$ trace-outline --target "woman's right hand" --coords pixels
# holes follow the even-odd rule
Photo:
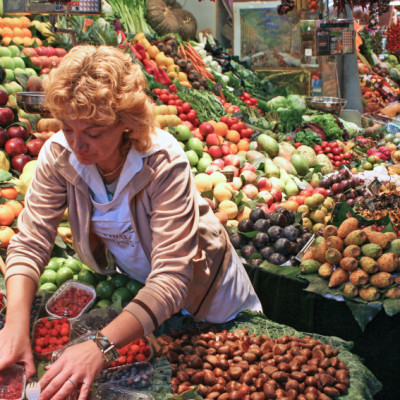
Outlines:
[[[34,364],[33,357],[29,335],[22,331],[16,326],[11,325],[6,322],[5,326],[0,332],[0,370],[1,370],[15,363],[22,363],[25,367],[25,374],[28,380],[34,375],[36,370]]]

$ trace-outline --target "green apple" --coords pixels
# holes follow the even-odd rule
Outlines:
[[[187,141],[186,146],[188,150],[194,150],[200,158],[202,155],[202,151],[204,146],[202,141],[200,139],[193,137],[192,137]]]
[[[199,172],[205,172],[207,168],[211,165],[212,161],[212,158],[210,157],[204,156],[200,158],[197,164],[197,168]]]
[[[20,50],[18,46],[16,45],[11,45],[9,46],[8,47],[9,52],[10,50],[11,56],[12,57],[18,57],[20,54]]]
[[[199,158],[197,154],[194,150],[189,150],[185,152],[188,159],[191,166],[191,167],[195,167],[197,164],[199,160]]]
[[[14,88],[8,83],[4,83],[4,85],[3,85],[5,90],[6,90],[9,95],[14,94]]]
[[[23,91],[23,89],[21,85],[17,82],[16,81],[12,81],[9,83],[13,88],[15,93]]]
[[[37,76],[37,72],[32,68],[25,68],[24,73],[31,76]]]
[[[16,67],[14,70],[14,75],[23,74],[21,75],[26,75],[26,73],[25,68]]]
[[[13,62],[14,60],[15,68],[23,68],[23,70],[26,66],[23,59],[19,57],[12,57]]]
[[[9,49],[8,47],[4,47],[0,46],[0,57],[4,57],[2,56],[8,57],[12,57],[12,53]]]
[[[180,124],[175,127],[175,137],[176,137],[178,141],[188,141],[191,137],[192,135],[190,130],[188,126]]]
[[[14,71],[11,69],[6,68],[5,70],[6,72],[6,80],[9,81],[13,81],[15,78]]]
[[[13,70],[15,68],[15,64],[12,58],[10,57],[4,56],[3,55],[0,59],[2,61],[4,69],[9,69]]]

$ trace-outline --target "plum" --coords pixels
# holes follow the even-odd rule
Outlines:
[[[268,229],[268,234],[271,241],[271,242],[275,242],[277,240],[282,237],[283,228],[279,226],[272,226],[272,227]]]
[[[299,235],[299,231],[298,230],[295,226],[291,225],[290,225],[283,228],[283,232],[282,234],[284,238],[286,238],[292,242],[296,240],[297,239]]]
[[[301,237],[305,242],[306,243],[311,239],[312,235],[310,232],[305,232],[307,233],[303,233]]]
[[[250,244],[248,244],[241,249],[241,253],[243,257],[247,260],[251,257],[251,255],[257,252],[257,250],[254,245]]]
[[[230,240],[235,249],[240,249],[243,247],[247,244],[247,238],[243,235],[240,233],[234,233],[230,236]]]
[[[256,258],[252,259],[249,263],[250,265],[255,266],[259,266],[264,260],[261,258]]]
[[[287,258],[283,255],[279,253],[274,253],[269,257],[268,261],[273,264],[278,265],[280,265],[286,262],[287,260]]]
[[[291,242],[288,239],[284,238],[279,238],[274,244],[274,250],[277,254],[278,253],[285,255],[289,255],[289,247]]]
[[[301,249],[302,248],[298,246],[297,242],[293,241],[289,243],[288,248],[288,254],[292,255],[296,255]]]
[[[239,222],[238,226],[238,230],[241,232],[250,232],[254,230],[253,223],[253,221],[248,218],[245,218]]]
[[[274,250],[272,246],[266,246],[260,250],[260,253],[265,260],[269,260],[269,258],[274,252]]]
[[[254,222],[261,219],[265,219],[266,216],[264,210],[260,208],[256,208],[250,212],[250,219]]]
[[[267,232],[271,225],[269,220],[265,219],[259,219],[254,223],[253,228],[256,231],[264,232]]]
[[[264,232],[259,232],[251,241],[254,246],[258,249],[260,249],[264,247],[268,244],[270,240],[268,234]]]
[[[287,220],[287,219],[284,214],[278,213],[274,213],[274,214],[270,219],[271,225],[274,225],[282,227],[282,228],[288,225]]]

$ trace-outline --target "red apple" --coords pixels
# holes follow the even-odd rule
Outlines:
[[[7,132],[10,138],[22,138],[23,140],[27,140],[29,136],[29,134],[28,130],[24,127],[20,125],[14,125],[7,128]]]
[[[52,68],[53,68],[57,67],[60,62],[61,59],[59,57],[55,56],[50,56],[49,58],[48,56],[49,63]]]
[[[0,147],[3,148],[5,143],[9,138],[7,133],[6,130],[2,129],[0,129]]]
[[[272,188],[271,193],[275,200],[275,202],[281,202],[282,200],[282,192],[279,190],[277,189],[273,189]]]
[[[206,174],[210,175],[214,172],[222,170],[216,165],[211,165],[207,167],[205,171]]]
[[[0,126],[2,127],[6,127],[11,124],[14,120],[15,116],[13,111],[8,107],[4,107],[0,108]]]
[[[274,203],[269,207],[269,211],[271,212],[275,211],[276,208],[282,205],[279,203]]]
[[[221,147],[222,155],[224,156],[228,156],[226,155],[232,154],[232,150],[230,144],[226,143],[223,143]]]
[[[239,175],[239,169],[232,165],[226,165],[223,169],[223,171],[233,171],[234,175],[234,177],[238,177]]]
[[[204,122],[199,125],[199,130],[200,132],[204,137],[214,132],[214,126],[207,122]]]
[[[34,157],[37,157],[44,143],[45,142],[41,139],[35,138],[36,139],[31,139],[27,144],[27,149],[29,154]]]
[[[54,47],[50,46],[47,46],[47,54],[49,57],[52,56],[57,56],[57,54]]]
[[[223,157],[225,164],[226,165],[231,165],[237,167],[235,168],[239,168],[241,163],[241,161],[240,157],[235,154],[229,154]]]
[[[40,59],[42,63],[42,67],[45,68],[50,68],[52,66],[50,61],[49,57],[42,55],[44,56],[39,56]]]
[[[38,56],[31,56],[30,59],[33,65],[35,65],[37,67],[42,68],[43,64],[42,66],[42,59]]]
[[[25,56],[32,57],[37,56],[37,53],[35,48],[30,47],[26,47],[22,49],[22,53],[23,52]]]
[[[40,46],[36,48],[36,51],[39,56],[48,56],[48,48],[45,46]]]
[[[222,144],[222,140],[221,139],[217,134],[213,133],[206,135],[206,144],[209,146],[218,146]],[[200,131],[202,130],[199,130],[201,134],[202,133],[204,137],[205,135]]]
[[[221,158],[222,156],[222,151],[220,147],[215,145],[209,147],[208,152],[211,156],[214,159]]]
[[[258,196],[263,199],[268,206],[269,206],[274,202],[274,198],[270,192],[265,190],[262,190],[261,192],[260,190]]]
[[[254,172],[256,171],[256,169],[254,165],[248,162],[245,162],[242,167],[241,166],[240,172],[247,170]]]
[[[32,157],[26,154],[16,154],[18,155],[13,156],[11,160],[11,162],[12,168],[16,170],[17,171],[22,173],[22,171],[26,163],[32,160]]]
[[[269,191],[272,189],[272,185],[270,181],[267,177],[260,177],[257,182],[257,186],[260,191],[262,190],[266,190]]]
[[[214,165],[218,166],[219,169],[223,169],[225,167],[225,163],[222,158],[218,158],[214,160],[213,160],[211,164]]]
[[[251,199],[254,199],[259,193],[257,187],[253,184],[250,183],[245,185],[242,188],[242,190],[247,197]]]
[[[0,91],[0,106],[5,106],[7,104],[8,100],[8,94],[6,90],[2,89]]]
[[[66,55],[67,53],[67,51],[65,49],[61,48],[55,48],[56,55],[59,57],[62,57]]]
[[[300,191],[299,195],[306,197],[308,197],[314,194],[314,191],[315,189],[311,187],[309,187]]]
[[[30,134],[32,130],[31,125],[31,124],[28,119],[22,117],[18,117],[18,121],[26,125],[29,135]]]
[[[193,137],[200,139],[202,141],[204,140],[203,135],[202,137],[201,133],[197,130],[196,129],[192,131]]]
[[[18,154],[26,154],[27,150],[27,147],[24,140],[20,138],[13,138],[8,140],[7,140],[4,146],[4,148],[7,154],[11,157],[13,157]]]
[[[314,189],[314,193],[318,193],[322,194],[325,198],[328,196],[328,193],[326,189],[321,187],[316,188]]]
[[[191,131],[195,128],[194,127],[193,124],[189,121],[185,120],[187,121],[182,121],[181,125],[185,125],[188,126]]]
[[[255,172],[249,170],[245,170],[240,173],[240,176],[243,176],[248,183],[256,182],[257,178],[257,176]]]

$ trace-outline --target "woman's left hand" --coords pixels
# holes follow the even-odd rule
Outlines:
[[[90,386],[99,372],[103,369],[104,365],[102,354],[99,348],[94,341],[89,340],[73,346],[65,350],[57,361],[46,368],[47,371],[40,381],[42,391],[40,396],[40,400],[48,400],[46,399],[60,400],[65,398],[77,388],[81,386],[79,400],[84,400],[89,396]]]

